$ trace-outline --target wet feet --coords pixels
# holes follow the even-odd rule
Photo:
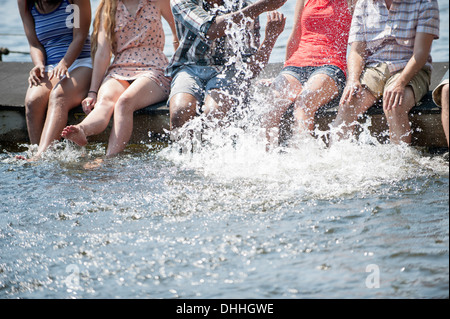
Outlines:
[[[87,139],[83,129],[78,126],[71,125],[64,128],[61,135],[62,137],[71,141],[75,143],[80,146],[85,146],[87,143]]]
[[[91,169],[95,169],[99,167],[103,164],[104,160],[102,158],[98,158],[94,160],[83,165],[84,169],[90,170]]]
[[[36,155],[30,158],[26,158],[25,156],[21,155],[17,155],[16,154],[15,159],[20,161],[21,160],[26,161],[32,163],[30,162],[35,162],[39,160],[40,158],[40,156],[38,155]]]

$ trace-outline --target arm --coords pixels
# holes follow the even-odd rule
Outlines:
[[[298,47],[301,39],[301,27],[300,18],[305,4],[305,0],[297,0],[296,7],[295,6],[294,24],[293,29],[289,38],[288,41],[286,49],[286,61],[290,59],[293,54]]]
[[[24,29],[30,48],[30,54],[34,67],[30,72],[30,76],[28,80],[30,87],[34,85],[36,86],[40,84],[41,80],[44,76],[45,70],[45,64],[46,56],[45,49],[39,41],[36,34],[35,29],[34,20],[28,7],[26,0],[18,0],[18,6],[21,18],[23,23]]]
[[[237,24],[241,22],[244,17],[250,18],[254,20],[260,15],[265,12],[276,10],[285,4],[287,0],[259,0],[253,4],[248,6],[243,9],[236,12],[221,16],[219,16],[214,20],[209,29],[206,35],[210,40],[214,40],[223,37],[230,21]]]
[[[360,80],[360,78],[365,66],[365,62],[367,55],[366,46],[366,42],[356,42],[352,43],[350,52],[347,60],[348,76],[346,86],[343,92],[340,102],[341,105],[350,103],[352,99],[356,94],[361,93],[363,89]]]
[[[96,103],[97,99],[97,94],[99,90],[103,80],[106,72],[110,64],[112,53],[112,44],[109,42],[103,21],[100,21],[100,29],[98,33],[97,40],[97,48],[94,58],[93,65],[93,69],[90,87],[89,92],[87,98],[82,101],[83,111],[88,115],[94,107]]]
[[[161,0],[159,1],[160,5],[160,8],[161,14],[168,24],[171,29],[173,37],[173,42],[175,52],[176,51],[179,45],[179,40],[176,31],[175,23],[173,15],[171,9],[170,4],[170,0]]]
[[[286,19],[284,15],[278,12],[274,11],[268,13],[266,32],[265,38],[249,65],[250,69],[253,73],[254,77],[258,76],[260,72],[264,69],[268,62],[273,49],[277,40],[279,36],[283,31],[285,26]]]
[[[406,66],[402,71],[399,78],[385,91],[383,107],[387,110],[389,110],[402,104],[406,86],[415,75],[426,63],[430,54],[432,41],[439,37],[439,7],[436,0],[432,0],[428,1],[423,1],[419,10],[419,14],[417,24],[413,52],[411,59],[408,62]]]
[[[239,11],[220,16],[214,16],[203,8],[197,1],[191,0],[171,0],[171,7],[175,19],[185,27],[202,38],[205,41],[213,41],[224,36],[230,21],[239,24],[245,17],[254,20],[261,14],[266,11],[272,11],[277,9],[283,5],[287,0],[260,0],[246,7]]]
[[[365,67],[367,57],[368,57],[365,26],[364,9],[362,5],[362,1],[358,2],[357,0],[347,0],[349,5],[351,1],[354,6],[353,9],[353,16],[350,30],[349,41],[351,45],[350,51],[347,60],[347,82],[340,100],[340,105],[350,104],[355,95],[363,93],[363,88],[360,81],[361,75]]]
[[[91,20],[91,8],[89,0],[73,0],[74,5],[78,6],[79,10],[80,27],[79,28],[75,26],[73,29],[73,41],[69,46],[67,52],[63,58],[53,70],[49,76],[50,79],[54,78],[52,77],[61,78],[65,75],[65,76],[70,77],[68,69],[78,57],[82,50],[89,33],[89,31]],[[78,14],[78,12],[76,11],[73,13]],[[79,17],[75,17],[76,20]]]
[[[389,110],[402,104],[406,87],[411,80],[424,66],[429,58],[432,42],[435,37],[434,35],[425,33],[417,33],[415,39],[413,55],[406,66],[401,73],[400,77],[390,86],[386,89],[383,100],[384,100],[384,109]]]

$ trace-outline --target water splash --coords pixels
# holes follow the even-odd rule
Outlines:
[[[180,152],[180,144],[174,144],[158,153],[163,160],[169,160],[182,170],[193,170],[198,174],[224,185],[232,185],[243,193],[255,187],[266,194],[270,188],[273,201],[293,198],[308,199],[335,199],[394,191],[401,191],[402,185],[412,179],[440,175],[448,175],[448,162],[441,157],[432,157],[423,153],[418,149],[404,145],[395,145],[380,143],[370,130],[371,124],[370,118],[361,125],[358,138],[333,142],[328,146],[329,137],[337,134],[338,128],[325,132],[316,128],[312,134],[293,135],[286,145],[267,151],[265,132],[261,125],[261,117],[267,107],[267,97],[264,93],[256,91],[252,102],[243,109],[240,117],[229,123],[227,127],[204,128],[205,119],[201,117],[194,119],[186,128],[197,133],[182,141],[185,152]],[[260,196],[251,192],[253,196]]]
[[[99,144],[92,144],[86,147],[80,147],[69,141],[65,140],[55,142],[44,152],[40,155],[39,159],[34,159],[35,154],[37,153],[38,147],[37,145],[27,144],[18,145],[22,152],[10,153],[6,151],[5,155],[0,161],[5,164],[9,164],[28,165],[26,164],[40,165],[44,164],[53,165],[54,163],[61,164],[72,164],[81,163],[100,157],[102,157],[105,151],[105,145]],[[18,159],[17,156],[22,157],[29,160]]]
[[[230,183],[239,188],[243,181],[249,181],[255,185],[266,185],[273,193],[273,198],[282,198],[299,197],[308,199],[340,198],[346,196],[357,196],[380,191],[388,185],[387,192],[403,181],[413,178],[439,174],[448,174],[448,165],[443,161],[425,156],[420,151],[407,146],[398,146],[380,143],[370,132],[370,119],[360,126],[361,132],[358,138],[328,144],[330,136],[336,135],[336,129],[324,132],[317,129],[311,134],[294,135],[285,146],[281,146],[267,152],[265,131],[262,127],[262,120],[271,106],[269,101],[274,101],[268,92],[259,89],[257,85],[252,85],[250,103],[245,98],[245,92],[234,97],[238,102],[225,125],[201,115],[190,122],[181,130],[183,138],[160,153],[163,159],[172,161],[182,169],[194,170],[199,174],[226,184]],[[242,54],[248,44],[248,39],[243,39],[242,34],[248,34],[241,24],[230,24],[227,31],[228,41],[235,49],[235,54],[230,59],[227,65],[235,65],[248,81],[253,76]],[[225,0],[225,6],[230,9],[237,1]]]

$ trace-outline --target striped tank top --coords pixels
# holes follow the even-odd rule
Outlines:
[[[31,12],[35,22],[35,28],[38,39],[45,49],[46,53],[46,65],[50,65],[59,63],[65,55],[69,47],[73,40],[73,33],[74,15],[75,11],[70,7],[72,5],[66,0],[62,0],[62,1],[58,8],[49,13],[43,14],[36,9],[36,5],[32,5]],[[90,38],[88,37],[78,58],[86,58],[90,57]]]

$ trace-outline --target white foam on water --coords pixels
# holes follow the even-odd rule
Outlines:
[[[89,147],[80,147],[69,141],[65,140],[53,142],[44,153],[43,152],[38,160],[31,162],[37,165],[41,163],[75,163],[92,159],[96,157],[100,157],[104,155],[104,147],[100,144],[90,144]],[[23,144],[18,146],[26,149],[19,154],[27,159],[33,159],[38,150],[38,146],[30,144]],[[4,163],[11,163],[26,164],[30,162],[20,159],[16,159],[17,154],[10,154],[1,161]]]
[[[182,169],[194,170],[199,174],[212,178],[223,183],[234,183],[238,186],[240,181],[244,180],[276,187],[277,192],[285,192],[290,196],[296,194],[310,198],[338,198],[344,196],[377,192],[383,185],[391,185],[413,178],[444,174],[448,174],[448,163],[440,157],[432,157],[424,155],[417,149],[404,145],[379,144],[370,134],[367,127],[363,129],[359,141],[347,140],[333,143],[329,148],[320,138],[309,136],[297,137],[289,147],[279,147],[267,153],[265,140],[258,132],[258,128],[239,129],[233,125],[227,128],[212,130],[203,134],[208,142],[203,146],[199,140],[192,143],[188,139],[179,143],[194,144],[193,152],[180,153],[180,144],[176,143],[162,151],[160,155],[173,162]]]
[[[280,147],[266,152],[266,143],[265,132],[262,128],[261,119],[269,109],[272,100],[268,94],[260,92],[254,87],[252,101],[246,106],[244,96],[235,96],[237,102],[236,116],[225,126],[201,116],[188,123],[180,132],[181,139],[160,153],[163,158],[172,161],[182,169],[194,170],[200,174],[225,183],[231,182],[237,185],[243,180],[259,183],[273,187],[278,196],[283,193],[287,196],[304,196],[308,198],[337,198],[354,194],[364,194],[378,191],[383,185],[392,185],[412,178],[437,174],[448,174],[448,163],[441,159],[424,156],[419,150],[403,145],[380,144],[369,130],[370,120],[363,124],[358,139],[335,141],[329,147],[323,142],[328,138],[327,132],[315,131],[315,138],[308,133],[298,136],[294,136],[287,147]],[[236,50],[236,55],[229,62],[237,65],[247,79],[252,77],[240,53],[245,46],[241,34],[249,34],[238,25],[230,24],[227,33]],[[226,0],[225,6],[231,5],[236,1]]]

